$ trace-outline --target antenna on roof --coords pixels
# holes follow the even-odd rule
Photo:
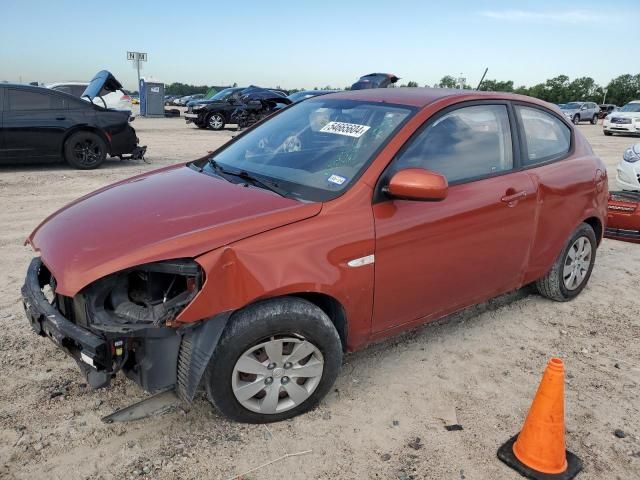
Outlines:
[[[480,80],[476,89],[477,90],[479,90],[486,75],[488,71],[488,67],[486,67],[484,72]]]

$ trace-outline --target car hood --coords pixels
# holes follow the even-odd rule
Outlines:
[[[82,95],[83,98],[87,97],[91,99],[98,97],[103,89],[109,92],[113,92],[117,90],[121,90],[123,88],[120,82],[107,70],[102,70],[97,73],[86,88]]]
[[[623,118],[640,118],[640,112],[626,112],[614,111],[616,112],[611,112],[608,116],[608,118],[614,118],[612,117]]]
[[[281,197],[267,190],[230,183],[221,179],[203,174],[184,165],[177,165],[135,177],[104,188],[72,202],[43,221],[27,239],[56,279],[58,293],[71,297],[97,279],[109,274],[144,263],[179,258],[191,258],[241,239],[314,216],[320,211],[322,204],[301,202]]]

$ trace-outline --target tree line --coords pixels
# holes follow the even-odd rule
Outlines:
[[[598,85],[592,77],[581,77],[571,80],[567,75],[560,75],[530,87],[523,86],[515,87],[512,80],[503,81],[487,79],[481,83],[479,90],[509,92],[531,96],[553,103],[566,103],[572,101],[591,101],[597,103],[609,103],[621,106],[631,101],[640,99],[640,74],[633,75],[625,74],[612,79],[606,86]],[[460,88],[459,81],[450,75],[446,75],[436,86],[442,88]],[[473,88],[463,84],[462,88]]]
[[[510,80],[485,79],[478,90],[508,92],[532,96],[553,103],[566,103],[572,101],[591,101],[599,104],[604,103],[611,103],[621,106],[632,100],[640,100],[640,75],[624,74],[613,79],[606,85],[598,85],[592,77],[581,77],[571,80],[567,75],[560,75],[530,87],[522,86],[515,87],[514,82]],[[208,92],[213,86],[196,86],[177,82],[166,86],[165,94],[186,95]],[[432,86],[442,88],[459,88],[470,89],[476,88],[466,84],[460,84],[458,79],[450,75],[445,75],[438,83]],[[402,87],[419,87],[418,82],[410,81],[397,86]],[[339,90],[328,85],[324,87],[314,87],[313,90]],[[290,94],[303,89],[289,89]],[[346,86],[345,90],[351,88]],[[234,87],[238,85],[234,83]]]

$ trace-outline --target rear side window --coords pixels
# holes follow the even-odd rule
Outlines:
[[[508,113],[506,105],[478,105],[458,109],[444,115],[428,126],[415,138],[409,146],[394,162],[394,171],[406,168],[422,168],[443,174],[449,182],[462,181],[510,170],[513,166],[513,154]]]
[[[535,108],[516,106],[524,131],[527,152],[527,156],[524,160],[524,165],[533,165],[559,158],[567,154],[570,148],[571,134],[570,128],[564,124],[561,120],[552,115]]]
[[[52,94],[32,91],[13,89],[9,89],[8,94],[8,110],[15,111],[45,110],[49,110],[65,108],[63,100],[60,96]]]

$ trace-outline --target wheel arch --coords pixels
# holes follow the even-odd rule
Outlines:
[[[601,220],[597,217],[593,216],[584,220],[584,222],[592,227],[596,235],[597,245],[600,245],[603,237],[603,226]]]
[[[60,148],[60,152],[62,157],[64,157],[64,151],[65,145],[69,138],[74,134],[80,131],[85,131],[97,134],[105,143],[107,147],[107,152],[110,156],[111,152],[111,142],[102,130],[94,126],[88,125],[77,125],[69,129],[65,134],[62,140]]]

